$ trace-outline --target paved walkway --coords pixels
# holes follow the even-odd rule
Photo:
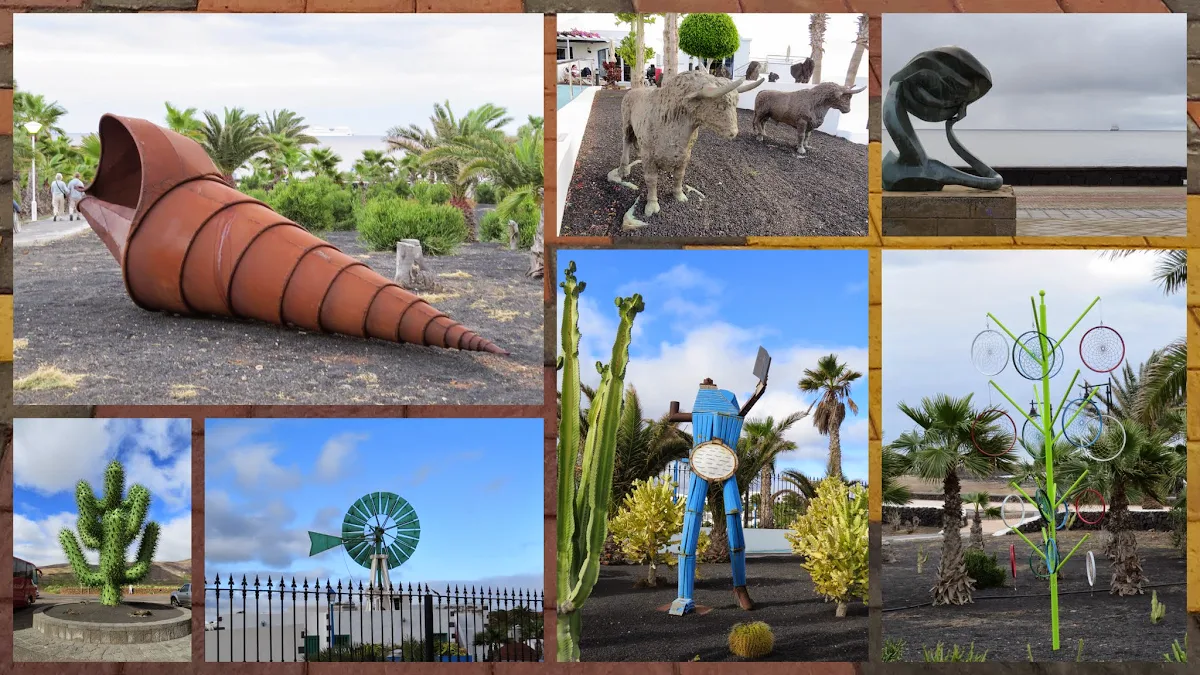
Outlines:
[[[14,247],[19,248],[40,245],[71,236],[90,229],[86,221],[81,218],[71,221],[61,219],[54,221],[48,218],[22,224],[19,231],[14,236]]]
[[[1156,187],[1148,188],[1126,187],[1042,187],[1014,187],[1018,199],[1017,236],[1186,236],[1187,226],[1186,187]]]
[[[66,602],[77,602],[87,597],[43,595],[32,607],[13,610],[13,662],[62,662],[71,661],[94,662],[191,662],[192,635],[173,640],[146,644],[114,645],[54,640],[32,628],[32,616],[39,607]],[[138,599],[162,602],[168,601],[165,596],[157,597],[147,596]]]

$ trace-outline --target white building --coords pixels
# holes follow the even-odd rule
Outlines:
[[[594,73],[603,73],[603,62],[614,59],[622,61],[614,56],[616,48],[630,31],[617,29],[615,30],[578,31],[587,35],[571,36],[568,31],[559,31],[557,38],[558,81],[562,81],[572,65],[577,65],[579,72],[586,66]],[[750,61],[751,38],[742,37],[738,52],[724,61],[725,65],[736,76],[743,75]],[[679,51],[678,56],[679,70],[682,72],[701,65],[701,60]],[[652,64],[660,68],[664,65],[664,56],[657,47],[655,55],[645,62],[647,66]],[[634,64],[622,63],[625,69],[626,82],[631,77]],[[646,36],[655,31],[661,32],[661,26],[656,23],[646,27]],[[648,39],[647,46],[654,46]]]

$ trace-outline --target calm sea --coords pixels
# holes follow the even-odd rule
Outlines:
[[[330,148],[342,158],[339,168],[343,171],[350,171],[355,161],[361,157],[363,151],[368,149],[386,151],[388,147],[382,135],[355,135],[351,136],[325,136],[317,137],[320,146]],[[69,135],[76,144],[86,134],[73,133]]]
[[[956,129],[955,134],[962,145],[982,161],[993,167],[1181,167],[1186,166],[1186,131],[1072,131],[986,130]],[[951,150],[943,129],[917,129],[917,135],[929,155],[952,166],[968,166]],[[895,149],[887,130],[883,133],[884,153]]]

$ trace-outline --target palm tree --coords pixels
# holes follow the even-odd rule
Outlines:
[[[663,45],[664,52],[663,77],[678,73],[679,35],[678,31],[679,13],[668,12],[664,14]]]
[[[243,108],[225,108],[223,118],[210,111],[204,111],[205,122],[202,130],[203,136],[201,143],[217,167],[225,177],[226,181],[233,185],[233,173],[248,162],[254,155],[271,147],[271,141],[260,134],[258,114],[247,114]]]
[[[971,525],[969,547],[977,549],[981,551],[985,550],[984,540],[982,528],[982,517],[995,518],[1000,517],[1000,508],[992,505],[990,493],[984,491],[965,494],[963,498],[964,504],[974,507]]]
[[[855,41],[855,47],[848,68],[845,83],[845,87],[851,87],[855,84],[857,77],[857,72],[861,63],[862,57],[868,46],[868,15],[863,14],[858,16],[858,30]]]
[[[285,138],[291,141],[298,146],[312,145],[320,142],[314,137],[306,133],[308,126],[305,122],[305,118],[287,109],[280,109],[268,113],[260,120],[261,132],[264,136],[272,137]]]
[[[197,118],[197,108],[191,107],[185,109],[175,107],[169,102],[165,102],[167,127],[171,130],[199,142],[204,139],[203,122]]]
[[[342,158],[330,148],[324,147],[317,147],[308,151],[308,162],[311,169],[318,175],[328,177],[340,183],[342,179],[339,169]]]
[[[909,487],[898,484],[897,479],[909,473],[911,467],[908,456],[895,450],[891,445],[882,447],[881,458],[882,480],[882,505],[902,506],[907,505],[911,499],[911,491]]]
[[[35,121],[42,125],[42,132],[49,136],[65,136],[66,132],[58,125],[61,118],[67,114],[67,110],[56,101],[47,101],[44,95],[17,90],[14,94],[13,108],[14,112],[14,131],[28,122]]]
[[[763,463],[758,476],[760,485],[758,512],[759,528],[774,528],[773,507],[774,494],[771,481],[775,466],[775,458],[784,452],[795,450],[797,446],[793,441],[788,440],[783,436],[808,413],[797,412],[780,419],[777,424],[773,417],[746,420],[743,427],[746,442],[750,445],[764,448],[769,459]]]
[[[816,484],[812,479],[798,470],[787,469],[778,474],[783,487],[771,494],[772,510],[778,505],[781,511],[786,509],[791,516],[788,520],[775,523],[779,527],[789,527],[795,519],[806,510],[808,502],[816,496]]]
[[[635,481],[648,479],[661,475],[671,461],[687,457],[692,445],[691,436],[681,431],[676,423],[669,421],[667,413],[657,420],[646,420],[636,389],[631,386],[626,389],[618,424],[614,462],[612,497],[610,501],[610,515],[615,514],[625,495],[631,491]],[[591,395],[586,389],[585,393],[590,405]]]
[[[362,155],[354,164],[352,170],[363,180],[369,183],[384,182],[390,180],[396,164],[394,159],[383,151],[367,149],[363,151]]]
[[[963,558],[960,530],[962,517],[962,501],[960,493],[960,473],[982,478],[997,472],[1008,472],[1015,466],[1011,455],[1006,452],[1013,439],[993,427],[996,416],[980,415],[971,404],[972,394],[959,398],[939,394],[924,398],[918,408],[902,402],[897,406],[917,427],[898,436],[891,444],[892,448],[906,455],[914,475],[926,481],[942,481],[944,497],[942,525],[943,539],[937,582],[933,588],[934,605],[970,603],[974,580],[968,576]],[[984,447],[986,454],[976,446],[976,440]],[[973,441],[972,426],[978,424],[984,428],[976,427]]]
[[[816,406],[816,411],[813,417],[813,424],[822,435],[828,436],[830,450],[827,475],[842,478],[841,463],[840,426],[845,418],[847,404],[854,414],[858,414],[858,405],[850,398],[852,383],[860,378],[863,374],[849,369],[845,363],[839,363],[836,354],[819,357],[816,369],[806,369],[798,384],[799,389],[805,393],[816,393],[819,397],[810,405],[809,414]]]
[[[634,33],[634,71],[631,75],[631,87],[636,89],[643,87],[643,80],[646,69],[645,57],[646,53],[645,42],[645,25],[654,23],[656,17],[650,14],[630,13],[617,13],[615,17],[618,25],[629,23]]]
[[[824,13],[812,13],[810,17],[810,43],[812,51],[811,58],[813,62],[813,70],[810,82],[814,84],[822,82],[821,76],[825,37],[828,15]]]

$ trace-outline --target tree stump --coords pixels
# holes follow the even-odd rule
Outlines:
[[[519,237],[519,224],[514,220],[510,219],[507,224],[508,230],[508,238],[509,250],[514,251],[518,250]]]
[[[396,268],[394,279],[397,283],[411,288],[416,281],[422,256],[422,248],[419,240],[406,239],[397,241],[396,246]]]
[[[535,278],[542,278],[544,275],[544,203],[542,203],[540,212],[539,219],[534,238],[530,251],[530,268],[526,275]],[[538,192],[539,196],[539,202],[544,190],[539,188]]]

